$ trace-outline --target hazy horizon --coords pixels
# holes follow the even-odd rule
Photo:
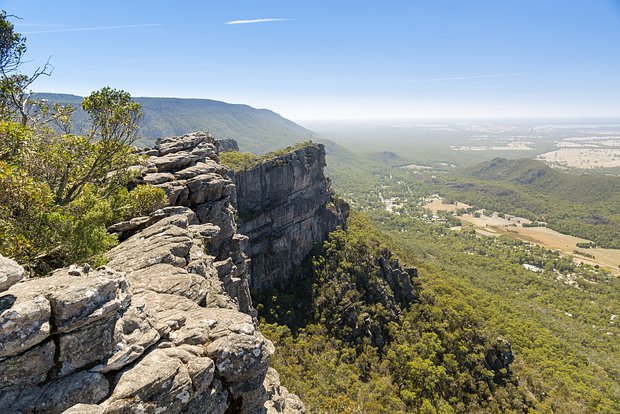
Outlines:
[[[296,121],[328,119],[442,119],[611,118],[620,116],[620,56],[615,52],[620,38],[620,0],[567,1],[483,1],[461,2],[399,1],[384,3],[346,1],[324,5],[306,1],[290,2],[283,1],[219,3],[188,1],[179,6],[160,6],[146,1],[89,3],[73,0],[61,2],[1,0],[1,7],[20,19],[14,19],[16,29],[28,37],[27,73],[50,58],[55,69],[52,76],[39,78],[35,90],[84,95],[105,85],[126,90],[134,96],[211,99],[269,109]]]

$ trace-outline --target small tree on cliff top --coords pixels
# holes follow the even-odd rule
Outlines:
[[[22,64],[22,59],[27,50],[26,43],[26,38],[19,33],[15,32],[13,23],[8,20],[9,15],[4,11],[0,11],[0,113],[3,119],[9,118],[18,122],[23,126],[27,125],[30,119],[36,114],[44,113],[48,115],[52,114],[44,102],[31,99],[30,87],[41,75],[50,76],[53,69],[48,60],[42,67],[38,67],[31,76],[18,72]],[[39,107],[42,102],[43,106]]]
[[[94,264],[101,263],[96,257],[116,243],[116,238],[106,231],[107,226],[131,213],[148,214],[150,210],[162,206],[167,201],[162,189],[143,187],[137,193],[127,191],[126,186],[138,159],[131,146],[137,137],[136,132],[141,116],[140,104],[132,101],[129,93],[107,87],[94,92],[83,100],[82,108],[90,116],[90,127],[84,135],[72,134],[71,116],[75,108],[32,98],[28,89],[38,76],[51,73],[51,67],[47,64],[32,76],[22,75],[19,71],[26,48],[25,38],[15,31],[6,12],[0,12],[0,253],[15,258],[35,273],[42,274],[56,267],[87,260]]]
[[[64,206],[79,196],[85,185],[92,183],[105,188],[105,192],[109,193],[114,186],[124,185],[128,178],[131,166],[137,164],[137,157],[133,155],[131,145],[137,138],[136,131],[142,115],[140,105],[132,100],[130,94],[124,91],[105,87],[83,99],[82,108],[89,114],[91,121],[91,126],[87,136],[81,137],[66,135],[64,141],[69,144],[70,151],[72,156],[62,160],[60,167],[61,176],[54,188],[56,202]]]

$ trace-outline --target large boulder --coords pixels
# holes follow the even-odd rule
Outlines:
[[[18,282],[22,279],[24,275],[24,271],[23,267],[13,260],[0,255],[0,292],[7,290],[11,286]]]

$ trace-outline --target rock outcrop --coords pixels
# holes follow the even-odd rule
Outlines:
[[[205,133],[196,133],[177,137],[161,139],[154,148],[145,152],[150,157],[142,181],[164,189],[171,205],[189,207],[195,214],[199,227],[192,227],[193,231],[200,233],[205,242],[203,247],[213,258],[213,265],[217,271],[226,292],[232,297],[237,299],[240,310],[254,316],[248,286],[248,277],[249,261],[244,252],[247,245],[247,237],[237,233],[236,215],[237,217],[235,184],[228,176],[228,170],[220,164],[214,138]],[[131,233],[131,228],[126,228],[121,234],[122,239]],[[136,219],[147,223],[154,218],[149,218]],[[158,215],[167,215],[164,211]],[[123,227],[123,222],[117,226]]]
[[[0,254],[0,292],[4,291],[22,279],[24,275],[24,271],[23,267],[18,264],[14,261],[10,259],[4,257]]]
[[[289,277],[295,266],[299,265],[316,244],[325,240],[329,232],[340,226],[345,225],[349,207],[346,203],[335,198],[330,187],[330,180],[324,176],[325,158],[324,146],[320,144],[310,144],[280,156],[276,157],[248,170],[232,173],[236,184],[237,203],[239,215],[239,232],[249,237],[250,242],[246,253],[251,257],[251,288],[259,292],[270,288],[278,281]]]
[[[234,184],[219,164],[214,141],[208,134],[194,134],[176,138],[160,140],[155,148],[145,153],[150,156],[143,180],[165,189],[173,206],[112,227],[122,242],[107,254],[108,265],[94,270],[87,265],[61,269],[46,277],[13,284],[24,273],[13,263],[0,262],[0,281],[7,280],[0,298],[0,412],[5,413],[184,413],[300,413],[305,410],[299,399],[280,386],[277,374],[267,367],[274,346],[258,331],[248,289],[248,260],[244,253],[247,238],[237,233]]]
[[[237,141],[233,139],[216,139],[216,142],[218,153],[235,151],[237,152],[239,151],[239,147]]]
[[[355,268],[344,274],[339,274],[336,268],[345,257],[327,259],[325,272],[339,276],[316,281],[319,292],[328,292],[332,294],[323,296],[318,294],[313,305],[315,319],[323,321],[332,335],[350,344],[361,344],[368,340],[374,346],[381,349],[391,341],[389,326],[393,323],[400,323],[402,312],[418,303],[421,287],[416,268],[405,268],[395,256],[386,248],[365,254],[361,252],[355,263]]]

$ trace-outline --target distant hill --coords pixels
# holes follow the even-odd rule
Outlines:
[[[568,201],[587,204],[597,201],[605,202],[620,196],[620,176],[608,176],[597,174],[581,174],[553,169],[541,161],[530,159],[515,159],[511,160],[500,158],[491,160],[463,170],[455,174],[468,178],[489,181],[493,181],[497,183],[514,184],[540,194],[549,195]]]
[[[620,248],[620,177],[595,174],[580,174],[552,169],[542,162],[529,159],[506,160],[500,157],[469,168],[458,170],[437,180],[444,195],[475,206],[497,212],[519,215],[534,220],[547,222],[550,227],[558,231],[592,240],[603,247]]]
[[[238,142],[241,150],[262,153],[272,151],[289,145],[307,140],[313,136],[312,132],[272,111],[264,109],[257,109],[247,105],[233,104],[206,99],[158,98],[138,97],[133,99],[142,105],[143,117],[140,129],[141,138],[139,145],[150,146],[157,138],[178,135],[198,131],[208,131],[217,138],[233,138]],[[50,101],[80,106],[83,97],[68,94],[38,93],[36,96]],[[79,127],[85,125],[86,117],[81,108],[74,116],[74,123]]]
[[[523,159],[511,160],[500,158],[496,158],[490,161],[484,162],[473,167],[465,169],[466,176],[479,179],[504,181],[525,184],[531,183],[552,173],[552,169],[543,162],[530,159]]]

